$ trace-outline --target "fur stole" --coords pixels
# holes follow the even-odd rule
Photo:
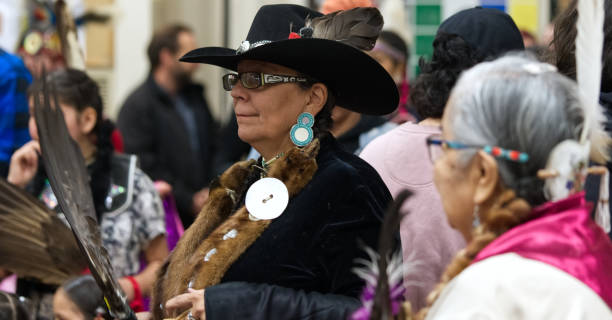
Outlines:
[[[185,233],[170,256],[160,270],[153,294],[151,305],[154,319],[160,320],[164,317],[162,306],[166,301],[175,296],[186,292],[188,288],[202,289],[219,283],[226,271],[236,260],[262,233],[273,220],[251,220],[244,204],[232,214],[238,202],[249,187],[247,180],[258,170],[255,159],[236,163],[220,176],[217,182],[212,185],[208,201],[192,225]],[[317,169],[316,159],[319,149],[319,139],[315,140],[303,149],[294,148],[270,165],[267,177],[273,177],[283,181],[288,190],[290,198],[296,195],[309,183]]]

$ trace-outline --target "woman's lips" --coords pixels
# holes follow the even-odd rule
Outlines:
[[[240,113],[236,114],[236,121],[239,123],[249,123],[253,121],[257,118],[258,115],[256,114],[243,114]]]
[[[249,112],[235,112],[237,118],[238,117],[255,117],[259,115],[257,113]]]

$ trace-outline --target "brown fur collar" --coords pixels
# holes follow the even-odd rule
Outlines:
[[[208,201],[193,224],[185,233],[168,259],[159,272],[152,299],[153,318],[157,320],[164,319],[161,305],[174,296],[185,293],[188,287],[200,289],[219,283],[226,271],[245,250],[258,238],[271,222],[271,220],[254,221],[249,218],[249,214],[244,206],[231,215],[237,200],[242,198],[244,181],[256,170],[254,159],[236,163],[220,176],[218,183],[211,188]],[[297,194],[309,183],[317,169],[316,159],[319,149],[319,141],[315,140],[303,149],[294,148],[269,166],[268,176],[279,179],[285,183],[291,198]]]

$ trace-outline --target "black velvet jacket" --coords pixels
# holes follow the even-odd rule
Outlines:
[[[383,215],[392,198],[387,188],[375,170],[358,157],[343,151],[334,138],[329,136],[321,138],[321,148],[317,158],[318,170],[307,186],[291,200],[287,208],[241,256],[227,271],[221,284],[205,289],[206,319],[343,319],[359,305],[358,297],[364,285],[363,281],[351,271],[357,258],[367,258],[361,244],[376,248]]]

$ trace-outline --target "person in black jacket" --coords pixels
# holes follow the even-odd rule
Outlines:
[[[191,78],[197,65],[179,62],[178,58],[195,47],[195,39],[191,29],[180,25],[171,25],[154,34],[147,51],[151,66],[151,72],[145,82],[140,86],[127,98],[122,107],[118,119],[118,127],[124,139],[126,153],[136,154],[139,158],[142,169],[154,180],[158,181],[157,185],[162,197],[171,192],[175,198],[180,217],[185,227],[189,226],[205,202],[208,194],[208,187],[212,174],[214,149],[213,136],[215,125],[204,96],[203,87],[192,82]]]
[[[382,66],[358,48],[371,50],[382,27],[382,17],[376,8],[359,8],[342,14],[343,19],[330,21],[330,30],[359,30],[371,33],[357,45],[350,34],[329,34],[327,38],[317,37],[321,21],[330,17],[304,7],[295,5],[271,5],[260,7],[247,37],[238,50],[214,47],[202,48],[187,53],[181,60],[221,66],[234,71],[223,77],[224,88],[231,92],[238,126],[238,136],[261,154],[262,158],[235,163],[211,185],[210,197],[199,216],[176,246],[169,261],[160,270],[151,306],[154,320],[179,316],[183,319],[343,319],[359,306],[359,296],[365,282],[352,272],[358,258],[368,258],[363,246],[376,247],[385,210],[391,200],[389,191],[376,171],[359,157],[344,150],[329,131],[332,126],[331,110],[337,105],[363,114],[380,115],[390,113],[397,107],[399,96],[395,83]],[[306,19],[317,19],[310,27],[305,27]]]

